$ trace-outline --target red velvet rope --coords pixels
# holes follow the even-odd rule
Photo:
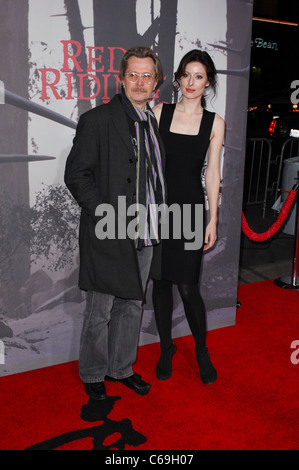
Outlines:
[[[250,240],[257,241],[264,241],[268,239],[276,233],[282,225],[285,220],[294,201],[297,193],[296,190],[292,189],[289,194],[276,220],[272,226],[265,232],[261,233],[255,233],[249,226],[247,222],[243,212],[242,213],[242,229],[244,233]]]

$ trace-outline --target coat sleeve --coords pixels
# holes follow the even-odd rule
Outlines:
[[[95,182],[95,172],[99,162],[99,133],[96,132],[96,122],[94,118],[89,115],[89,113],[85,113],[80,118],[78,123],[72,148],[66,162],[64,180],[67,187],[81,208],[96,221],[95,212],[96,207],[101,203],[97,189]]]

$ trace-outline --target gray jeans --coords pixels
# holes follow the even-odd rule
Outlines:
[[[129,377],[133,373],[132,367],[136,360],[142,312],[142,301],[123,299],[111,295],[88,290],[86,300],[86,307],[80,343],[79,366],[79,374],[82,381],[86,383],[103,382],[105,375],[118,379]],[[146,247],[137,252],[140,272],[144,291],[146,287],[153,253],[152,247]]]

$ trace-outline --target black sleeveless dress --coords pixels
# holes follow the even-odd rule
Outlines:
[[[166,162],[165,175],[168,195],[167,200],[168,207],[175,203],[179,206],[181,217],[180,221],[181,227],[181,235],[177,239],[178,217],[174,225],[175,212],[169,211],[169,237],[162,240],[161,278],[177,284],[197,284],[199,280],[200,269],[204,243],[205,223],[204,193],[201,180],[201,173],[210,141],[210,137],[215,115],[214,113],[204,110],[198,135],[188,135],[169,132],[176,104],[163,104],[159,125],[159,129],[166,151]],[[186,249],[185,243],[189,244],[197,240],[197,246],[201,237],[202,241],[198,249]],[[187,222],[188,210],[191,215],[191,224]],[[197,226],[195,238],[189,238]],[[200,226],[201,236],[198,232],[200,213],[201,215]],[[185,232],[185,237],[183,228],[189,226],[189,232]],[[183,205],[189,205],[187,212],[183,209]]]

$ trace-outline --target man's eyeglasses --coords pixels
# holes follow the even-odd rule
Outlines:
[[[139,78],[141,78],[144,84],[150,84],[155,77],[155,75],[152,75],[147,73],[143,74],[139,74],[134,72],[127,72],[125,74],[130,82],[137,82]]]

